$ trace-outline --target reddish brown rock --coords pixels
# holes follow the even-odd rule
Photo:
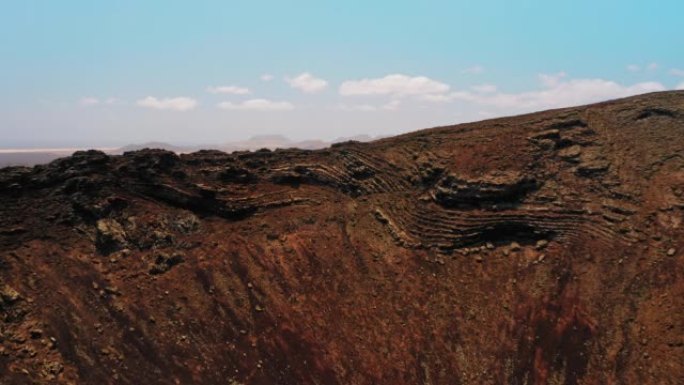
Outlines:
[[[593,105],[421,131],[369,143],[347,142],[319,151],[283,150],[227,154],[212,150],[180,155],[158,150],[144,150],[113,157],[91,150],[38,167],[0,169],[0,384],[512,384],[523,385],[636,384],[679,384],[684,376],[684,252],[684,115],[684,92],[666,92]]]

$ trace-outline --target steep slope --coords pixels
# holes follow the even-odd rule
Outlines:
[[[587,106],[422,131],[369,143],[348,142],[319,151],[287,150],[232,153],[204,151],[178,156],[164,150],[143,150],[112,157],[92,150],[33,168],[11,168],[0,170],[0,384],[515,384],[681,384],[684,367],[684,92],[667,92]]]

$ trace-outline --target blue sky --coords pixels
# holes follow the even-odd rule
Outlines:
[[[39,145],[114,145],[155,140],[177,143],[217,143],[265,134],[280,134],[295,139],[326,139],[363,134],[386,135],[427,127],[608,99],[638,93],[684,87],[684,2],[672,0],[650,1],[538,1],[319,1],[50,1],[24,0],[1,4],[0,24],[0,147]]]

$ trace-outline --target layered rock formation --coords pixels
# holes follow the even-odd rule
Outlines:
[[[289,150],[225,153],[209,150],[183,155],[158,150],[142,150],[111,157],[93,150],[32,168],[5,168],[0,173],[0,384],[538,384],[680,384],[684,372],[684,92],[668,92],[588,106],[426,130],[369,143],[348,142],[317,151]]]

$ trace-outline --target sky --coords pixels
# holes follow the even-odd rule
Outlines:
[[[294,140],[315,139],[329,140],[359,135],[391,135],[429,127],[582,104],[653,91],[684,89],[684,3],[680,0],[600,0],[356,1],[291,1],[60,0],[3,1],[0,5],[0,148],[43,146],[108,146],[157,141],[179,144],[217,144],[262,135],[282,135]]]

